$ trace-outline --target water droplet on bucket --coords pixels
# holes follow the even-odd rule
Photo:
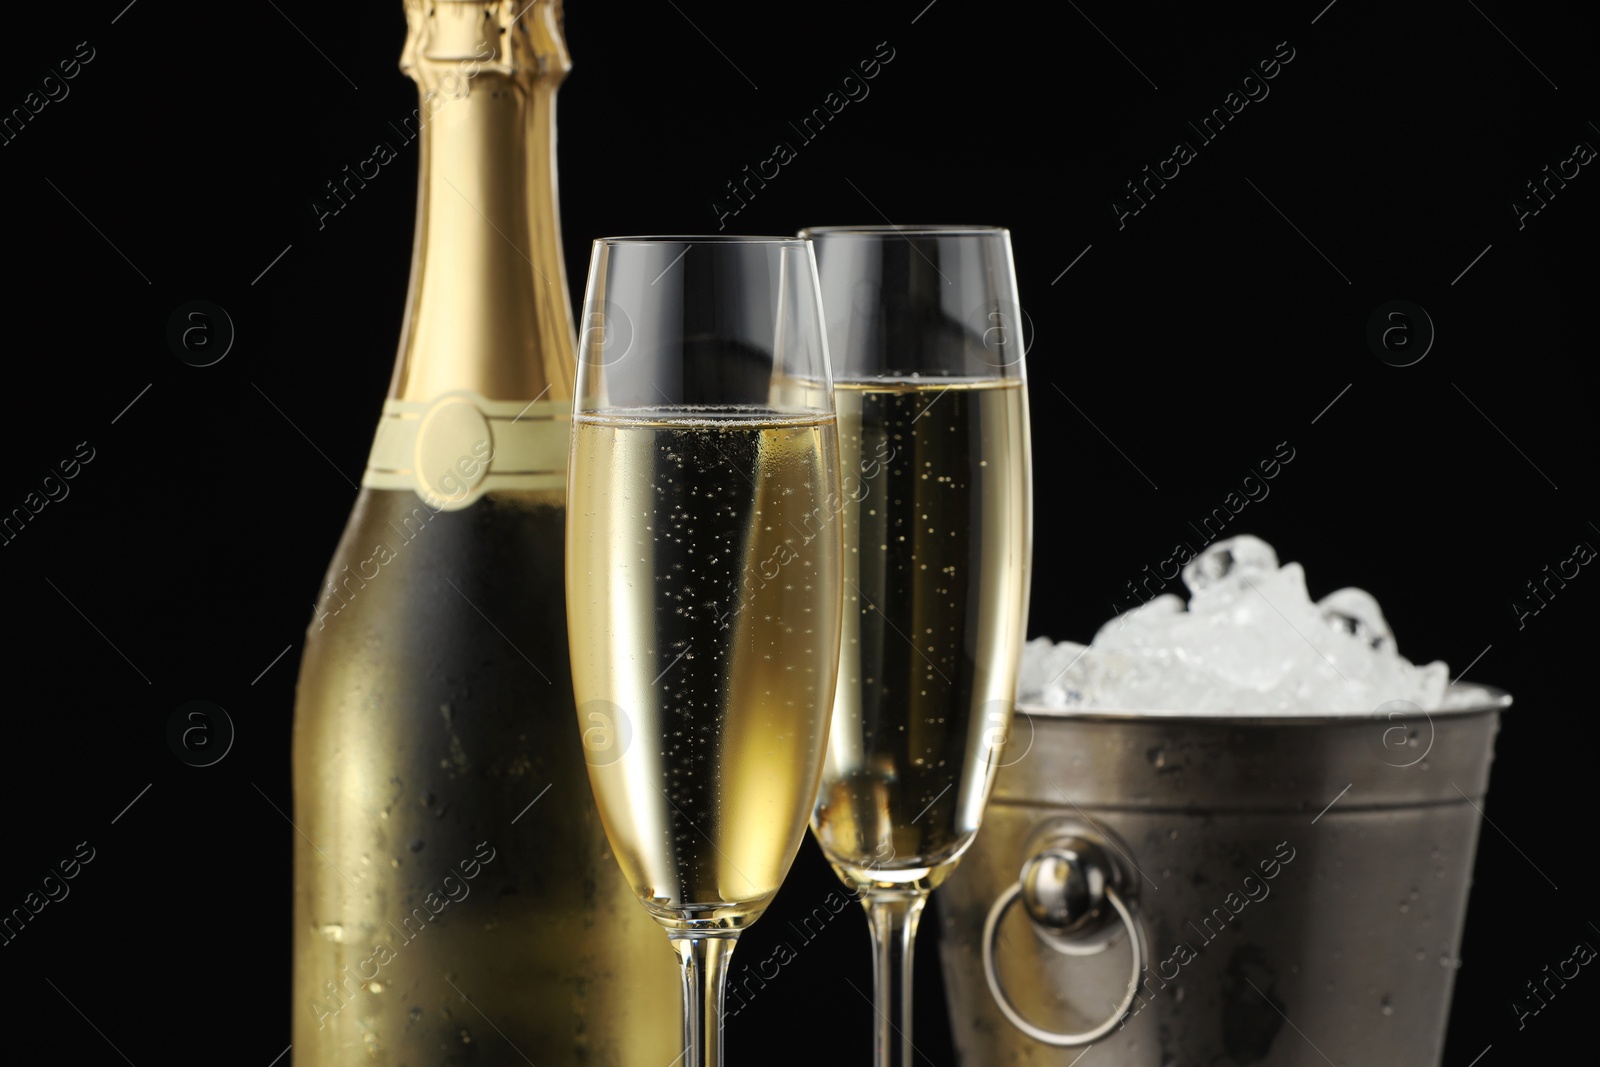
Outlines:
[[[1380,1002],[1380,1006],[1381,1013],[1385,1016],[1391,1016],[1394,1011],[1391,1001],[1390,995],[1385,994]]]

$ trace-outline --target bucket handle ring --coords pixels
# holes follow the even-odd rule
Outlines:
[[[1047,1029],[1030,1022],[1021,1015],[1005,992],[998,975],[995,958],[998,931],[1001,919],[1023,892],[1023,884],[1019,879],[996,899],[987,917],[983,933],[982,958],[986,980],[994,1001],[1013,1026],[1036,1041],[1056,1047],[1074,1047],[1091,1044],[1105,1036],[1117,1027],[1137,997],[1140,977],[1145,964],[1145,951],[1140,929],[1126,904],[1110,885],[1104,886],[1103,893],[1129,931],[1132,968],[1127,992],[1108,1019],[1092,1029],[1076,1033],[1063,1033]]]

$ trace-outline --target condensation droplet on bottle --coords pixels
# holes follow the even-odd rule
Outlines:
[[[423,1012],[419,1006],[414,1006],[407,1012],[409,1021],[414,1024],[421,1019]]]
[[[363,1034],[362,1040],[370,1056],[376,1056],[380,1050],[378,1038],[376,1032],[368,1031]]]
[[[1381,1013],[1385,1016],[1390,1016],[1394,1013],[1394,1009],[1392,1005],[1390,994],[1385,994],[1382,998],[1380,1004]]]
[[[377,981],[371,981],[368,986],[368,991],[374,994],[381,994],[384,988],[382,983]]]
[[[1426,958],[1426,952],[1422,949],[1418,949],[1415,954],[1415,959],[1418,961],[1424,961]]]
[[[344,928],[342,924],[334,923],[321,925],[320,932],[324,938],[337,943],[343,943],[344,939]]]
[[[420,852],[424,847],[424,841],[420,838],[415,838],[410,843],[409,847],[412,852]]]
[[[473,1041],[469,1031],[463,1027],[459,1032],[459,1037],[462,1044],[469,1044]]]

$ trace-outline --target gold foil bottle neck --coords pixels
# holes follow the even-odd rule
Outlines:
[[[549,404],[553,412],[570,404],[575,335],[561,250],[555,167],[555,98],[569,66],[559,0],[405,0],[409,29],[400,67],[417,82],[420,99],[413,126],[419,133],[419,191],[417,232],[407,313],[389,399],[424,406],[461,392],[529,409],[507,433],[518,433]],[[563,466],[564,459],[551,455],[530,467],[519,462],[518,473]],[[388,453],[383,470],[411,469]]]
[[[483,71],[492,71],[525,86],[537,81],[558,86],[572,67],[565,40],[562,0],[404,0],[409,32],[399,66],[424,89],[460,99],[470,94],[475,76]]]

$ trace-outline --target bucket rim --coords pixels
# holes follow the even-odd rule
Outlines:
[[[1189,711],[1055,708],[1018,701],[1014,710],[1036,718],[1063,720],[1112,722],[1148,722],[1206,724],[1264,724],[1288,726],[1326,726],[1332,724],[1390,721],[1402,711],[1377,709],[1363,712],[1253,712],[1236,714],[1205,711]],[[1469,704],[1420,712],[1430,721],[1436,718],[1462,718],[1504,711],[1512,705],[1514,699],[1510,693],[1497,687],[1475,683],[1451,683],[1446,692],[1466,693],[1477,692],[1483,696]]]

